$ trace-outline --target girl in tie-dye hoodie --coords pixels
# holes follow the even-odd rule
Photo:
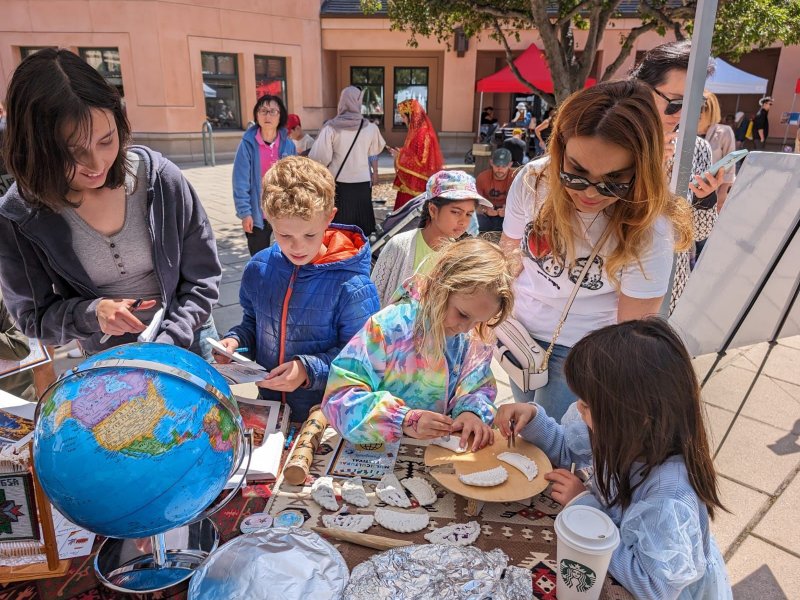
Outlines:
[[[463,446],[473,436],[472,450],[476,450],[491,442],[496,386],[490,367],[492,353],[487,341],[490,329],[503,321],[512,311],[512,268],[509,260],[496,245],[481,239],[469,239],[454,243],[444,250],[430,274],[410,281],[405,296],[398,302],[373,315],[332,362],[322,410],[336,430],[345,438],[355,443],[394,441],[404,435],[420,439],[429,439],[460,431]]]

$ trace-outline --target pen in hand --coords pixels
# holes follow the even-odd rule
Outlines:
[[[129,308],[130,311],[133,311],[139,308],[140,305],[144,302],[144,298],[136,298]],[[100,338],[100,343],[103,344],[105,343],[112,337],[111,334],[105,334]]]

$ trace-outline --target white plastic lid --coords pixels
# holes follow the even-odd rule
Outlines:
[[[611,519],[604,512],[592,507],[580,505],[573,505],[567,507],[558,514],[555,523],[556,534],[559,538],[578,549],[589,554],[604,554],[612,552],[618,546],[620,539],[619,531]]]

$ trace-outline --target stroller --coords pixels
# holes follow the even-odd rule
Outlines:
[[[423,193],[410,200],[400,208],[395,211],[389,213],[381,224],[377,226],[378,231],[370,239],[372,251],[372,265],[373,267],[383,247],[395,236],[406,231],[417,228],[422,213],[422,209],[426,199],[426,194]]]

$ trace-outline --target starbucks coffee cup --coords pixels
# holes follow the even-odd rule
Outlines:
[[[592,507],[579,505],[566,506],[558,515],[555,522],[555,530],[557,537],[557,596],[559,600],[598,600],[601,592],[612,554],[620,542],[619,531],[611,519],[603,512]]]

